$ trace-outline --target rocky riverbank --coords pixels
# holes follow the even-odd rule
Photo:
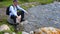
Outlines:
[[[28,11],[30,15],[25,15],[25,17],[26,21],[22,22],[22,23],[24,27],[24,31],[30,33],[28,32],[33,31],[40,28],[45,27],[54,27],[60,29],[60,2],[56,2],[49,4],[45,5],[41,5],[34,7],[28,9]],[[2,8],[0,9],[0,17],[3,18],[1,16],[6,14],[4,13],[6,12],[3,12],[5,9],[6,8],[3,8],[4,10],[1,10]],[[1,11],[2,11],[2,12],[1,12]]]

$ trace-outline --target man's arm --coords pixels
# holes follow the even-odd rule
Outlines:
[[[20,8],[18,4],[17,7],[18,9],[23,11],[28,14],[28,12],[22,8],[21,7]]]

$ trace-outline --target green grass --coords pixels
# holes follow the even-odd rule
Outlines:
[[[17,34],[22,34],[22,32],[18,32]]]
[[[2,2],[0,2],[0,7],[4,7],[9,5],[12,4],[12,1],[6,1],[8,2],[4,1]]]
[[[41,4],[48,4],[54,1],[52,0],[19,0],[19,4],[22,4],[28,2],[28,3],[31,2],[39,2]],[[4,2],[0,2],[0,7],[3,7],[8,6],[12,4],[12,1],[2,1]]]
[[[14,32],[10,31],[1,31],[0,34],[8,33],[11,34]],[[18,32],[17,34],[22,34],[22,32]]]

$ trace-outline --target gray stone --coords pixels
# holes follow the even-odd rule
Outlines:
[[[25,19],[29,21],[27,22],[23,22],[26,23],[28,24],[24,24],[24,31],[28,32],[33,31],[36,29],[40,28],[41,27],[53,27],[60,28],[60,2],[58,2],[54,3],[56,2],[50,4],[44,5],[40,5],[29,9],[28,11],[30,15],[25,15]]]

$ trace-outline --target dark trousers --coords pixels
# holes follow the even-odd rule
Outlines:
[[[24,11],[20,11],[22,12],[17,12],[18,17],[20,14],[21,16],[21,22],[24,18]],[[15,24],[16,22],[16,20],[17,16],[13,15],[11,15],[11,20],[12,18]]]

